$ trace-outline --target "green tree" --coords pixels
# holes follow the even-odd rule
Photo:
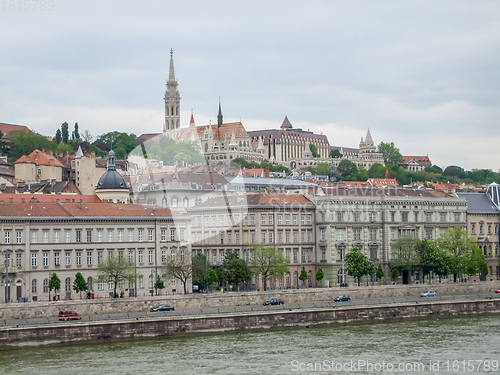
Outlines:
[[[471,275],[479,272],[479,267],[484,261],[484,257],[478,247],[473,237],[468,237],[465,229],[458,227],[448,228],[436,241],[436,245],[447,252],[451,259],[451,268],[456,280],[456,275],[460,273]]]
[[[218,278],[217,274],[213,268],[212,267],[208,267],[207,269],[205,278],[207,287],[208,286],[211,285],[217,282],[219,278]]]
[[[74,126],[74,131],[72,133],[72,138],[73,140],[77,140],[80,139],[79,128],[77,121]]]
[[[57,129],[55,136],[54,141],[56,144],[60,144],[62,140],[61,130],[59,129]]]
[[[442,173],[443,176],[447,176],[456,177],[462,179],[466,177],[466,173],[462,167],[452,165],[445,168],[445,169]]]
[[[319,163],[316,169],[316,174],[319,175],[328,175],[330,171],[330,164],[326,163]]]
[[[311,144],[313,143],[309,144],[309,147],[311,152],[314,158],[315,157],[319,157],[319,155],[317,151],[317,147],[313,144]]]
[[[353,277],[356,277],[358,282],[358,287],[360,284],[360,280],[362,276],[367,274],[369,267],[370,262],[366,256],[360,251],[358,247],[353,247],[345,256],[346,269],[348,274]]]
[[[386,167],[383,165],[379,163],[375,163],[369,168],[368,173],[368,177],[371,178],[384,178],[386,173]]]
[[[335,149],[330,151],[330,157],[333,158],[339,158],[343,157],[343,153],[342,155],[339,150]]]
[[[368,171],[367,171],[365,166],[363,165],[359,165],[357,173],[355,173],[356,180],[359,181],[366,181],[368,178]]]
[[[49,281],[49,291],[54,290],[56,294],[59,289],[60,291],[60,286],[61,282],[59,278],[56,273],[52,273],[51,277]]]
[[[262,276],[264,291],[267,287],[267,280],[271,275],[275,278],[282,277],[284,273],[288,272],[288,265],[289,261],[283,255],[282,251],[280,251],[274,246],[268,246],[264,244],[254,244],[250,250],[252,258],[251,263],[251,268],[254,275],[258,276]]]
[[[395,147],[394,142],[388,143],[381,142],[378,146],[378,149],[380,153],[382,153],[385,165],[386,164],[397,164],[402,162],[403,158],[400,152],[399,148]]]
[[[207,285],[206,278],[208,266],[207,261],[205,254],[197,253],[192,259],[192,281],[193,285],[198,285],[200,289],[204,289]]]
[[[135,283],[134,276],[134,262],[126,260],[121,256],[116,257],[110,254],[102,263],[98,265],[98,280],[104,282],[113,282],[114,288],[114,296],[117,296],[117,288],[119,283],[123,281],[127,281],[132,284]]]
[[[397,268],[392,268],[391,273],[391,278],[394,280],[399,277],[399,272]]]
[[[339,175],[345,180],[350,180],[351,178],[355,178],[355,174],[356,174],[358,170],[356,164],[350,161],[345,159],[340,162],[336,170]]]
[[[179,249],[175,257],[168,259],[165,268],[166,274],[176,279],[180,280],[183,286],[184,290],[184,294],[187,294],[187,284],[188,280],[192,277],[192,260],[190,256],[187,255],[183,249]]]
[[[301,280],[302,284],[301,282],[301,287],[302,287],[304,283],[308,278],[308,276],[304,266],[303,265],[301,272],[299,276],[299,280]]]
[[[380,263],[377,269],[376,273],[378,280],[381,280],[384,276],[385,275],[381,265]]]
[[[390,261],[391,265],[401,271],[412,271],[417,269],[420,263],[420,258],[418,253],[415,248],[415,246],[418,240],[412,236],[406,236],[400,238],[394,242],[391,246],[392,257],[393,257]]]
[[[321,282],[324,278],[324,273],[321,268],[318,268],[316,272],[315,278],[318,283],[322,283]]]
[[[63,142],[67,144],[69,140],[69,126],[67,122],[64,122],[61,126],[62,143]]]
[[[157,295],[158,290],[163,290],[165,288],[164,283],[161,279],[159,275],[157,275],[156,281],[154,287]]]
[[[80,294],[80,300],[81,298],[81,292],[86,291],[88,286],[87,287],[87,283],[80,272],[77,272],[73,283],[73,289],[75,292]]]
[[[244,260],[239,258],[236,252],[230,252],[226,255],[229,255],[229,257],[224,259],[223,265],[224,271],[224,277],[227,282],[231,285],[236,286],[239,288],[239,284],[250,280],[252,273],[250,269]]]

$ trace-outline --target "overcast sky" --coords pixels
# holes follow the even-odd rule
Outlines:
[[[14,12],[0,4],[0,122],[25,125],[39,133],[53,136],[62,122],[79,123],[81,134],[86,128],[94,135],[115,130],[140,134],[161,131],[164,123],[164,94],[169,65],[170,47],[174,52],[175,71],[181,97],[181,126],[187,126],[192,107],[197,125],[216,122],[219,95],[225,121],[242,121],[247,130],[278,128],[286,115],[294,127],[326,134],[332,146],[357,147],[369,128],[375,143],[394,142],[404,155],[428,155],[433,163],[443,167],[454,164],[468,169],[487,168],[496,171],[500,168],[500,1],[278,1],[274,0],[257,1],[73,1],[53,0],[54,10],[19,10],[18,1]],[[33,8],[35,1],[26,1]]]

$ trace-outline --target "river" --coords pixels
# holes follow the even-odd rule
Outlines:
[[[196,374],[293,374],[300,373],[399,374],[471,374],[500,373],[500,314],[480,316],[397,321],[363,324],[355,324],[240,333],[229,333],[169,338],[159,338],[130,341],[87,343],[19,348],[0,351],[0,374],[89,375]]]

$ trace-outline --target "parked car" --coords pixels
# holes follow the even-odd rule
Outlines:
[[[435,291],[431,290],[427,290],[429,291],[423,291],[425,292],[421,293],[421,297],[435,297],[437,295]]]
[[[496,293],[500,293],[500,289],[496,289],[495,292]]]
[[[350,301],[350,296],[348,295],[341,295],[339,296],[334,299],[334,302],[349,301]]]
[[[284,305],[284,301],[280,299],[276,298],[273,298],[268,300],[263,303],[264,306],[271,305]]]
[[[73,311],[67,310],[62,310],[64,311],[60,311],[58,316],[60,321],[69,320],[81,320],[81,315]]]
[[[174,307],[167,305],[159,305],[161,306],[154,307],[149,310],[152,312],[169,311],[174,311]]]

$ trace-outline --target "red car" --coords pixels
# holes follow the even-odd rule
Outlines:
[[[496,293],[500,293],[500,289],[496,289],[495,292]]]
[[[61,321],[66,320],[81,320],[81,315],[73,311],[66,310],[64,311],[60,311],[59,314],[59,320]]]

